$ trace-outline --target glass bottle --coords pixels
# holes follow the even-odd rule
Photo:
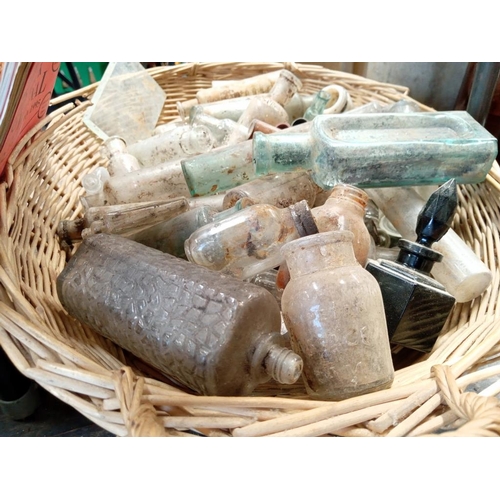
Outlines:
[[[197,207],[168,220],[152,226],[141,231],[133,235],[132,239],[147,246],[180,258],[186,258],[184,247],[185,241],[198,229],[210,223],[214,222],[221,221],[247,206],[249,206],[248,200],[239,200],[241,201],[231,208],[220,212],[211,206],[203,205]]]
[[[275,71],[225,83],[207,88],[198,90],[196,94],[196,98],[180,103],[179,106],[183,108],[183,112],[187,113],[194,105],[207,103],[245,96],[253,96],[258,94],[267,93],[273,86],[280,77],[281,71],[277,70]]]
[[[306,237],[283,246],[282,251],[290,270],[291,280],[282,295],[282,314],[291,338],[292,348],[304,359],[303,377],[308,394],[314,399],[340,400],[387,388],[392,384],[394,373],[381,292],[376,280],[356,261],[352,246],[352,233],[345,231],[332,231]]]
[[[313,120],[309,134],[255,134],[253,140],[253,153],[257,176],[300,168],[312,170],[312,178],[322,189],[328,189],[339,183],[351,184],[360,187],[376,187],[433,184],[438,184],[453,178],[460,183],[476,183],[484,180],[497,154],[497,140],[465,111],[449,111],[445,112],[357,114],[349,115],[320,115]]]
[[[302,88],[302,83],[294,74],[287,70],[282,70],[278,79],[269,92],[268,96],[255,96],[249,103],[247,107],[240,117],[237,123],[248,130],[253,119],[259,119],[271,125],[275,125],[288,122],[289,117],[284,107],[291,99],[294,94]],[[241,140],[241,135],[234,133],[230,137],[228,143],[233,144]]]
[[[223,204],[224,208],[229,208],[242,198],[251,198],[257,204],[269,204],[281,208],[285,208],[302,200],[306,200],[309,206],[313,206],[315,199],[317,190],[308,173],[304,171],[297,171],[293,172],[285,172],[261,177],[232,189],[226,192]]]
[[[57,279],[57,294],[67,312],[80,321],[156,368],[172,379],[195,392],[207,395],[230,396],[249,395],[258,384],[268,381],[271,377],[283,384],[294,383],[301,374],[302,364],[300,357],[284,346],[285,340],[280,333],[281,323],[279,305],[269,292],[260,287],[209,270],[116,235],[100,234],[85,239]]]
[[[252,151],[252,141],[248,140],[234,145],[230,145],[218,148],[210,152],[181,160],[182,171],[187,185],[192,196],[202,196],[221,192],[250,181],[256,177],[255,168]],[[300,133],[309,130],[312,122],[307,122],[299,126],[290,128],[285,131],[280,131],[271,135],[278,135],[284,133]]]
[[[172,161],[120,175],[109,177],[109,174],[104,175],[103,168],[99,167],[93,172],[82,179],[82,183],[86,190],[87,196],[81,200],[84,206],[88,207],[161,200],[166,200],[181,197],[191,197],[185,181],[180,161]]]
[[[184,109],[182,103],[177,103],[177,108],[182,119],[186,119],[191,117],[200,110],[204,113],[220,119],[230,119],[237,122],[241,115],[248,105],[253,96],[244,96],[239,98],[228,99],[202,104],[198,104],[188,109],[188,114]],[[296,119],[303,116],[305,111],[311,104],[314,96],[296,93],[284,107],[287,112],[288,118],[287,122],[291,123]],[[257,94],[263,96],[266,94]]]
[[[189,156],[207,152],[213,149],[215,140],[208,128],[202,125],[190,126],[192,125],[176,126],[168,131],[158,135],[154,135],[148,138],[135,143],[128,147],[128,151],[137,158],[143,167],[152,167],[162,163],[175,160]]]
[[[189,261],[216,271],[223,271],[243,280],[250,278],[256,274],[278,266],[284,260],[279,250],[285,243],[309,234],[313,234],[318,231],[306,201],[302,201],[287,208],[279,209],[271,205],[259,204],[251,206],[227,218],[221,222],[211,223],[197,230],[185,242],[185,252]]]
[[[310,106],[307,109],[304,114],[303,118],[309,121],[313,120],[316,116],[322,114],[332,97],[328,92],[322,90],[315,94],[314,99]]]
[[[329,197],[322,206],[313,208],[311,210],[319,231],[322,232],[346,230],[354,234],[352,243],[355,256],[359,264],[364,267],[366,263],[371,250],[371,237],[364,221],[365,211],[369,199],[367,194],[362,190],[354,186],[338,184],[333,189]],[[288,284],[290,277],[286,262],[280,266],[276,283],[279,290],[283,290]]]
[[[377,279],[381,289],[386,313],[389,338],[392,343],[423,352],[430,352],[450,313],[455,301],[454,297],[446,291],[444,287],[429,275],[434,263],[442,260],[444,256],[430,247],[439,241],[450,227],[457,205],[456,184],[454,180],[450,180],[438,189],[429,199],[419,214],[416,225],[417,242],[404,239],[399,240],[400,251],[396,262],[385,260],[376,261],[370,260],[365,268]]]
[[[103,232],[110,234],[117,234],[128,235],[142,230],[147,227],[166,221],[190,209],[189,201],[184,197],[169,201],[159,201],[92,207],[86,210],[84,216],[75,220],[64,220],[59,223],[57,233],[59,238],[70,245],[88,235]]]
[[[468,302],[482,294],[491,283],[492,279],[491,271],[453,229],[449,229],[443,237],[434,244],[433,248],[444,256],[441,262],[435,262],[431,272],[432,276],[445,287],[448,292],[455,297],[457,302]],[[412,241],[416,239],[415,229],[418,217],[425,204],[425,200],[417,193],[416,189],[410,187],[406,188],[392,188],[368,189],[367,193],[373,200],[403,238]]]
[[[249,133],[248,128],[242,126],[230,119],[218,119],[199,110],[199,111],[193,114],[190,122],[192,126],[203,126],[209,129],[214,139],[214,147],[219,147],[227,145],[231,134],[234,137],[239,137],[238,143],[247,140]]]
[[[141,167],[138,160],[131,154],[127,150],[126,142],[120,137],[116,136],[112,136],[105,141],[103,147],[103,151],[109,162],[107,169],[110,175],[111,176],[123,174],[134,171],[139,170]]]

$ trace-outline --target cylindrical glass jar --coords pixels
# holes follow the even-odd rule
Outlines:
[[[282,311],[284,320],[290,334],[293,349],[302,357],[304,363],[303,376],[308,394],[315,399],[340,400],[386,388],[392,384],[394,373],[382,297],[378,283],[355,259],[352,244],[352,233],[345,231],[334,231],[305,237],[287,244],[281,249],[290,270],[291,280],[282,295]]]

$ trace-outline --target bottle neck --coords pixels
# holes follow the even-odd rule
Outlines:
[[[288,243],[282,247],[281,251],[285,258],[290,272],[291,279],[327,269],[359,265],[355,257],[352,243],[353,239],[353,234],[349,231],[331,231],[308,236]]]
[[[325,205],[334,204],[346,204],[353,208],[360,216],[364,217],[365,212],[369,199],[368,195],[362,190],[354,186],[345,184],[337,184],[333,189],[328,199],[326,200]]]
[[[298,380],[302,372],[303,364],[302,358],[290,349],[284,346],[283,336],[279,333],[269,333],[261,336],[258,341],[252,354],[250,362],[251,378],[260,382],[264,382],[271,378],[282,384],[293,384]]]
[[[280,74],[279,78],[271,89],[268,96],[282,106],[285,106],[291,99],[295,93],[299,90],[302,85],[299,79],[292,73],[286,70],[282,70]]]

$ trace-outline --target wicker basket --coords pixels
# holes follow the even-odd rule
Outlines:
[[[55,283],[68,258],[55,235],[59,220],[78,218],[82,210],[79,199],[83,192],[80,179],[102,162],[99,151],[100,143],[82,123],[82,114],[90,103],[82,99],[82,103],[65,105],[49,116],[22,140],[10,158],[6,180],[0,187],[0,344],[20,371],[103,428],[119,436],[192,436],[198,434],[213,436],[260,436],[264,435],[309,436],[337,435],[342,436],[496,435],[500,433],[500,405],[494,395],[500,391],[498,382],[489,383],[481,393],[463,392],[471,384],[490,379],[500,374],[500,365],[496,360],[500,352],[500,321],[497,307],[499,276],[500,169],[496,163],[482,185],[459,186],[460,205],[453,228],[474,250],[493,272],[493,283],[481,297],[469,303],[456,305],[432,353],[413,360],[397,370],[393,388],[340,402],[309,401],[300,383],[284,392],[272,385],[262,387],[255,396],[229,398],[192,395],[171,384],[161,375],[115,345],[68,316],[58,301]],[[382,102],[392,102],[408,96],[408,89],[376,82],[316,66],[287,63],[205,63],[156,68],[149,72],[168,94],[160,122],[166,122],[178,116],[175,102],[193,98],[197,90],[210,86],[214,79],[238,79],[281,68],[291,69],[304,83],[303,92],[312,93],[331,83],[339,83],[348,89],[356,106],[376,99]],[[64,97],[89,96],[96,89],[94,85]]]

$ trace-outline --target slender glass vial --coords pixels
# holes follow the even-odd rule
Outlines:
[[[89,235],[104,232],[110,234],[120,234],[126,236],[140,231],[147,227],[166,221],[188,210],[190,206],[187,198],[179,198],[175,200],[135,203],[95,207],[88,208],[85,212],[84,217],[73,220],[64,220],[59,223],[57,233],[60,239],[71,245],[75,242]]]
[[[223,271],[243,280],[280,265],[283,260],[280,249],[285,243],[309,234],[317,233],[317,228],[306,201],[302,201],[287,208],[279,209],[273,206],[261,204],[251,206],[227,218],[221,222],[212,223],[195,231],[185,242],[185,252],[189,261],[216,271]]]
[[[287,340],[280,334],[281,322],[279,306],[271,294],[261,287],[211,271],[116,235],[99,234],[85,239],[57,279],[57,292],[63,306],[72,316],[156,368],[170,378],[195,392],[207,395],[228,396],[250,395],[256,386],[273,378],[283,384],[292,384],[300,377],[302,366],[301,358],[285,346]]]
[[[292,347],[304,360],[303,377],[308,394],[314,399],[340,400],[391,387],[394,375],[381,291],[376,281],[356,260],[352,246],[352,233],[345,231],[334,231],[305,237],[287,244],[281,249],[290,270],[291,280],[282,295],[282,311],[285,324],[290,334]]]
[[[457,205],[456,182],[452,179],[439,188],[429,199],[418,216],[416,226],[417,242],[404,239],[399,240],[400,251],[396,262],[382,260],[378,261],[369,261],[366,268],[377,280],[381,289],[386,313],[389,338],[392,343],[424,352],[430,352],[450,313],[455,301],[454,297],[446,291],[444,287],[429,275],[434,263],[442,260],[444,256],[430,247],[440,240],[450,227]]]
[[[286,172],[264,176],[249,182],[241,185],[226,192],[223,204],[224,208],[229,208],[242,198],[250,198],[257,204],[269,204],[281,208],[285,208],[302,200],[306,200],[309,206],[313,206],[316,196],[317,190],[308,173],[304,171],[296,171],[294,172]]]
[[[255,134],[253,140],[253,154],[257,176],[300,168],[312,171],[312,178],[322,189],[328,189],[339,183],[344,183],[364,187],[375,187],[438,184],[455,177],[458,183],[476,183],[484,180],[497,154],[497,140],[465,111],[448,111],[446,112],[321,115],[314,118],[309,134]]]
[[[432,276],[445,287],[448,292],[460,303],[467,302],[481,295],[492,282],[492,274],[490,270],[454,230],[450,228],[442,238],[434,244],[433,248],[444,256],[441,262],[435,262],[431,272]],[[418,217],[425,204],[425,200],[420,196],[414,188],[404,188],[392,188],[370,189],[367,192],[394,227],[405,239],[412,241],[416,239],[415,229]],[[393,233],[387,232],[392,239]]]

